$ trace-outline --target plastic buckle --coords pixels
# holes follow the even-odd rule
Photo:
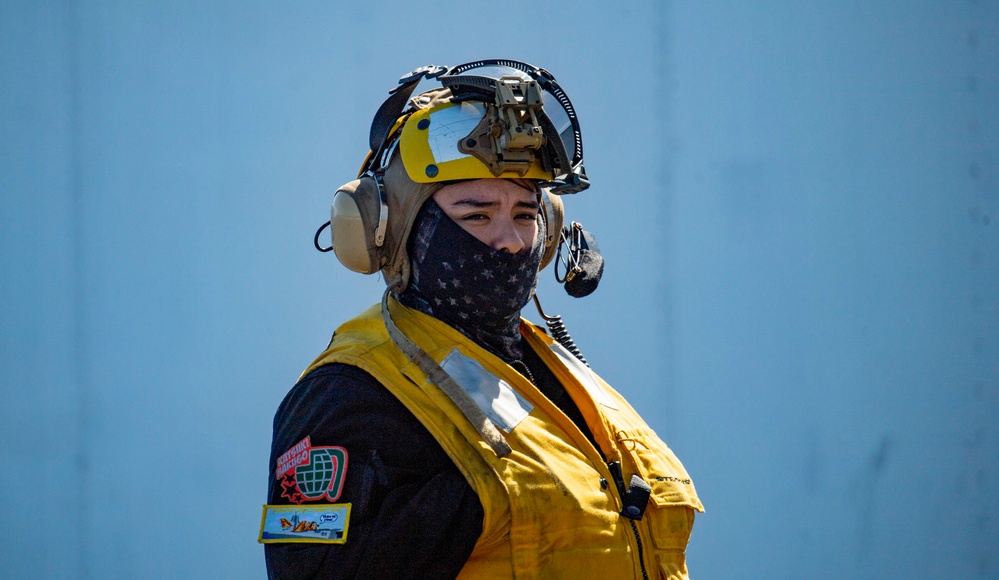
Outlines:
[[[621,515],[632,520],[641,520],[646,510],[651,493],[651,487],[639,475],[634,474],[631,479],[630,485],[623,499],[624,507],[621,512]]]
[[[405,85],[421,79],[422,78],[431,79],[439,76],[448,70],[448,68],[444,66],[432,65],[427,65],[415,69],[408,74],[399,79],[399,85]]]

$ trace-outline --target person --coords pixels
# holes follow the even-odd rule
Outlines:
[[[551,262],[564,263],[566,285],[573,279],[577,296],[592,291],[603,269],[583,268],[597,256],[592,237],[575,223],[564,227],[561,196],[587,188],[578,121],[569,99],[549,72],[515,60],[486,60],[453,67],[423,67],[402,78],[375,116],[369,140],[370,151],[358,178],[334,194],[330,223],[332,246],[317,245],[357,272],[383,274],[387,287],[380,303],[337,328],[327,349],[305,371],[280,405],[274,420],[268,491],[260,532],[270,578],[687,578],[685,552],[696,511],[704,511],[691,479],[675,455],[619,393],[592,372],[556,317],[549,317],[551,335],[519,316],[522,308],[534,298],[539,271]],[[421,80],[441,85],[410,98]]]

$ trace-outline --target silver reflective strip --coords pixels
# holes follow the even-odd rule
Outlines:
[[[573,375],[587,390],[595,401],[607,407],[615,410],[619,409],[606,391],[595,377],[590,369],[559,344],[553,344],[549,346]]]
[[[463,355],[456,348],[444,358],[440,366],[458,383],[496,426],[509,434],[532,410],[533,406],[513,389],[510,385],[488,371],[478,362]]]

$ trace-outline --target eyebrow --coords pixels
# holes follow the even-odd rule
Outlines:
[[[457,200],[450,205],[455,206],[465,206],[478,209],[492,207],[499,205],[499,201],[486,201],[470,198],[466,198]],[[530,201],[519,201],[515,203],[515,207],[536,210],[540,208],[539,202],[532,200]]]

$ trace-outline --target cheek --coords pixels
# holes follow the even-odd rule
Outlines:
[[[463,224],[459,224],[463,229],[485,245],[492,245],[495,234],[491,228],[485,227],[468,227]]]
[[[492,241],[496,236],[495,227],[492,225],[474,221],[468,221],[457,219],[453,216],[449,216],[456,225],[479,241],[487,245],[491,245]]]
[[[520,229],[522,238],[528,246],[532,246],[536,240],[538,235],[540,235],[540,220],[536,220],[528,224],[526,224]]]

